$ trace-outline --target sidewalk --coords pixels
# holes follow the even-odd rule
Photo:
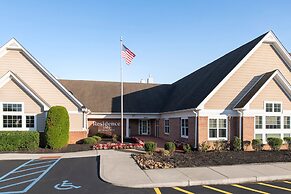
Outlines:
[[[291,179],[291,162],[287,163],[276,163],[254,164],[235,165],[227,166],[202,167],[186,168],[163,169],[145,170],[140,169],[131,157],[131,153],[111,150],[99,150],[98,153],[100,156],[100,175],[103,180],[118,186],[133,187],[133,188],[150,187],[161,187],[184,186],[188,186],[210,184],[225,184],[264,181],[271,181],[283,179]]]
[[[40,157],[51,156],[58,156],[62,158],[73,158],[88,157],[97,156],[97,151],[95,150],[90,150],[88,151],[73,152],[63,153],[40,153],[36,154],[30,153],[1,153],[0,156],[0,160],[21,160],[32,159],[36,159]]]

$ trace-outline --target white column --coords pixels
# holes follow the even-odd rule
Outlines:
[[[126,137],[128,138],[130,134],[129,129],[129,118],[126,118]]]

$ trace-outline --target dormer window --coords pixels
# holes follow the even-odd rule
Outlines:
[[[281,103],[275,102],[269,102],[265,103],[265,111],[268,112],[273,112],[280,113],[282,111],[282,107]]]

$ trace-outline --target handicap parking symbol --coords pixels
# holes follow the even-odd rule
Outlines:
[[[67,180],[63,180],[61,184],[56,184],[54,187],[55,189],[60,190],[68,190],[81,188],[81,186],[78,186],[74,185]]]

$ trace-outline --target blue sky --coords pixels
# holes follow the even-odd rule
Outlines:
[[[36,1],[9,0],[1,1],[0,14],[0,44],[2,45],[10,39],[14,37],[53,74],[58,78],[96,80],[119,81],[119,38],[122,34],[125,41],[125,45],[137,55],[132,65],[124,67],[124,81],[136,82],[147,77],[151,73],[157,83],[171,83],[205,65],[235,48],[272,29],[289,52],[291,52],[291,1],[285,0],[244,0],[240,1],[226,0],[215,1],[211,0],[198,1],[192,0],[69,0],[48,0]]]

